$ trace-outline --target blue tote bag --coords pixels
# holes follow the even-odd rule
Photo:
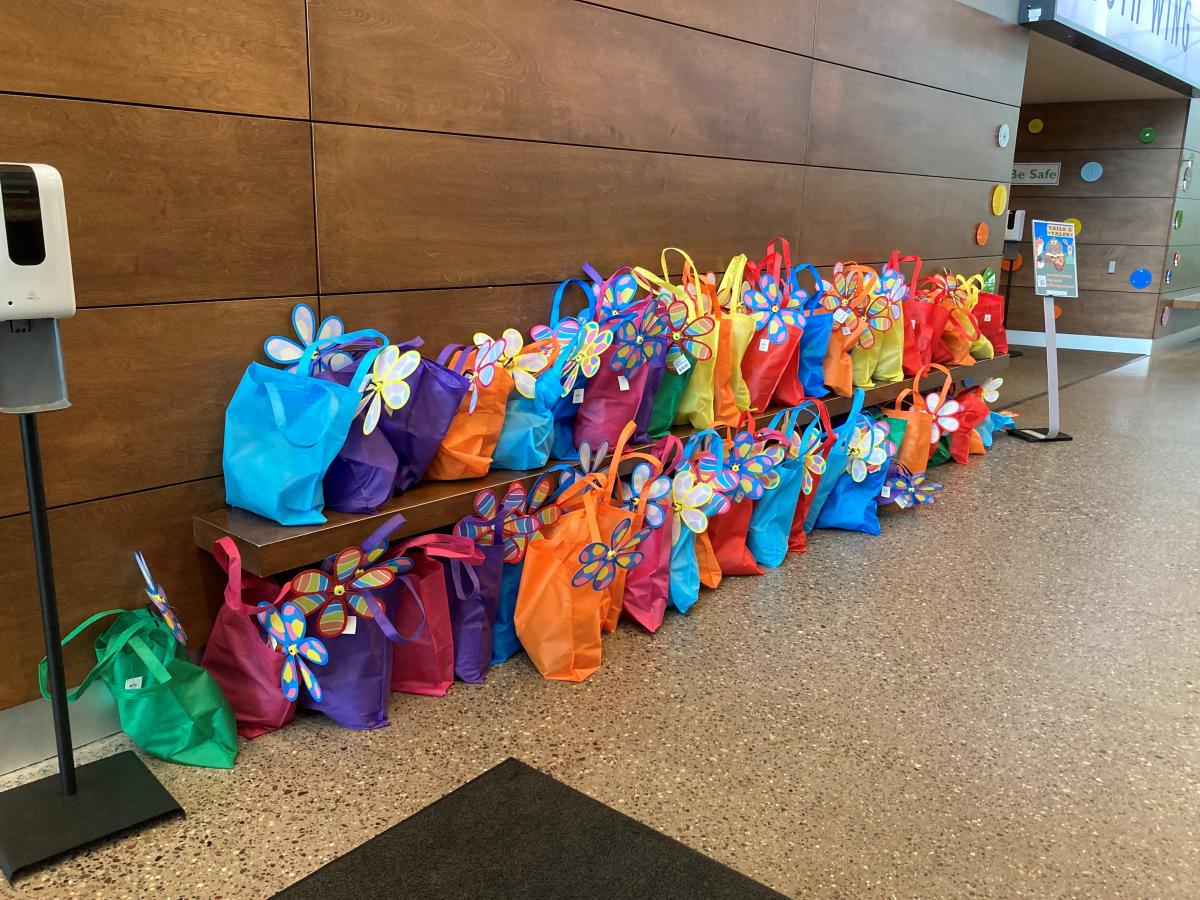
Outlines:
[[[746,545],[759,565],[775,568],[782,564],[788,553],[791,530],[802,486],[804,461],[803,456],[792,459],[789,455],[775,470],[779,476],[779,483],[774,489],[766,493],[756,502],[748,527]],[[789,441],[796,429],[801,405],[775,415],[768,426],[769,430],[777,430]]]
[[[517,471],[545,468],[554,447],[555,427],[555,413],[561,399],[562,369],[569,347],[552,349],[551,362],[546,369],[537,375],[534,384],[534,396],[530,399],[516,389],[509,394],[504,424],[493,457],[493,468]],[[535,352],[539,348],[531,345],[523,349],[523,353]],[[546,341],[557,341],[552,337]]]
[[[255,362],[248,367],[226,410],[223,461],[227,503],[286,525],[309,525],[325,523],[322,481],[333,459],[344,444],[362,396],[354,388],[304,375],[316,349],[314,344],[297,372],[274,369]],[[365,355],[351,384],[358,383],[374,357]]]
[[[715,461],[715,470],[724,470],[724,441],[715,430],[709,429],[692,435],[685,446],[672,479],[671,503],[684,511],[672,514],[669,525],[673,530],[670,554],[670,570],[668,599],[678,612],[685,613],[699,600],[700,574],[696,546],[696,534],[707,529],[708,517],[729,509],[729,501],[710,485],[700,481],[696,474],[696,465],[702,453],[707,452]]]
[[[581,279],[571,278],[559,284],[552,304],[551,317],[547,332],[559,335],[561,349],[553,369],[538,380],[555,388],[553,400],[553,433],[551,455],[554,459],[572,461],[579,459],[574,439],[574,423],[576,412],[585,395],[587,379],[579,372],[569,390],[563,393],[564,369],[576,354],[583,337],[583,330],[573,327],[574,323],[584,324],[594,319],[596,298],[589,284]],[[572,285],[582,290],[587,300],[587,305],[574,319],[561,316],[561,305],[566,292]],[[540,339],[544,334],[536,331],[533,336]]]
[[[895,451],[894,444],[887,450],[887,424],[874,422],[869,416],[859,415],[848,420],[841,428],[860,427],[865,430],[861,438],[848,444],[845,461],[840,469],[827,468],[825,477],[832,475],[833,486],[815,522],[815,528],[859,531],[874,535],[880,535],[877,499],[885,484],[891,457]]]
[[[821,303],[824,292],[824,283],[818,271],[810,265],[802,265],[794,268],[789,275],[789,289],[795,292],[799,287],[799,273],[810,269],[817,286],[805,306],[805,326],[798,349],[798,378],[806,396],[820,398],[828,393],[825,383],[824,363],[834,323],[832,311],[827,311]]]
[[[845,471],[849,458],[849,444],[854,432],[855,425],[862,411],[865,395],[862,389],[855,389],[852,398],[851,410],[842,425],[835,429],[836,440],[826,459],[826,469],[814,493],[804,525],[805,533],[812,533],[821,512],[837,482]]]

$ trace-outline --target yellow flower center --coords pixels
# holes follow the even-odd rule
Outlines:
[[[672,340],[679,341],[682,337],[682,332],[672,332]]]
[[[618,553],[615,549],[610,548],[606,554],[606,559],[610,561],[615,559]]]
[[[341,597],[346,593],[346,586],[339,584],[334,587],[333,592],[334,596]]]
[[[780,308],[778,304],[773,304],[771,307],[771,311],[774,312],[778,312]]]
[[[635,343],[638,345],[642,345],[644,342],[644,336],[640,335],[636,335]]]

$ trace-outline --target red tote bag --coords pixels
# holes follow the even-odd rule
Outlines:
[[[817,459],[828,460],[830,453],[837,441],[837,436],[832,426],[826,405],[820,399],[810,398],[808,402],[816,408],[821,422],[821,431],[813,447],[804,445],[806,431],[797,430],[789,447],[789,456],[794,459],[800,455],[804,455],[802,475],[803,480],[789,536],[788,551],[796,553],[806,552],[807,547],[807,533],[804,526],[821,481],[825,476],[823,463],[816,463]],[[829,477],[836,478],[838,473],[829,473]]]
[[[780,280],[784,257],[774,249],[774,241],[763,260],[758,263],[748,262],[746,266],[746,281],[743,286],[741,307],[755,319],[756,329],[743,357],[741,371],[750,396],[751,411],[763,412],[768,409],[782,381],[789,377],[798,387],[798,350],[803,330],[803,307],[796,311],[788,306],[787,283]]]
[[[980,292],[978,301],[973,311],[979,327],[983,334],[991,343],[997,355],[1003,355],[1008,354],[1009,350],[1004,322],[1005,305],[1003,296],[996,294]]]
[[[625,582],[621,613],[652,633],[658,630],[665,616],[669,596],[671,543],[670,510],[665,515],[667,523],[651,532],[638,548],[644,555],[642,564],[628,571]],[[664,463],[664,473],[671,474],[682,453],[682,442],[673,435],[668,435],[654,448],[653,455]]]
[[[267,580],[242,571],[238,548],[231,538],[225,536],[215,543],[212,551],[215,559],[227,575],[224,600],[219,610],[201,663],[221,689],[234,711],[238,733],[247,738],[254,738],[281,728],[294,718],[296,702],[285,700],[280,685],[285,656],[267,646],[265,633],[257,618],[259,603],[275,604],[288,589]]]

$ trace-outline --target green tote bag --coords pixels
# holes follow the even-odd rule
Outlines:
[[[232,768],[237,755],[236,722],[230,705],[208,672],[176,653],[180,645],[164,620],[147,608],[133,611],[111,610],[91,616],[62,640],[64,647],[95,623],[113,616],[117,618],[95,642],[97,663],[78,688],[67,696],[70,703],[78,699],[98,677],[103,680],[115,699],[122,728],[140,749],[156,757],[175,763],[215,768]],[[39,663],[39,683],[43,697],[48,699],[46,659]]]

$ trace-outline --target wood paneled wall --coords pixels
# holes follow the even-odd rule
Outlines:
[[[1174,228],[1174,212],[1168,239],[1164,272],[1171,272],[1170,283],[1162,283],[1159,306],[1156,312],[1154,338],[1159,339],[1200,326],[1200,309],[1171,308],[1167,314],[1167,323],[1163,322],[1164,308],[1175,298],[1200,299],[1200,196],[1200,101],[1192,100],[1189,105],[1187,126],[1184,137],[1184,146],[1178,164],[1175,186],[1175,210],[1183,212],[1182,227]],[[1191,179],[1184,179],[1184,169],[1190,163]],[[1174,261],[1177,253],[1180,259],[1178,267]]]
[[[556,280],[576,274],[585,259],[601,268],[655,261],[662,245],[678,244],[713,269],[739,251],[759,252],[777,234],[790,238],[800,259],[823,265],[844,257],[879,263],[897,246],[969,272],[997,262],[1001,228],[988,209],[993,183],[1005,181],[1013,154],[993,138],[1001,123],[1016,127],[1026,51],[1026,36],[1017,26],[957,0],[607,0],[212,0],[196,5],[145,0],[42,0],[0,4],[0,159],[54,163],[65,178],[80,313],[63,327],[73,408],[43,417],[43,434],[62,617],[69,626],[94,610],[142,602],[129,552],[140,546],[180,610],[194,643],[204,642],[218,596],[213,564],[190,545],[190,516],[221,504],[220,460],[224,404],[267,335],[288,332],[290,306],[302,299],[359,327],[376,324],[398,338],[421,334],[432,347],[471,332],[544,319]],[[0,470],[0,566],[9,573],[0,632],[0,708],[33,697],[40,647],[26,505],[18,465]],[[14,422],[0,419],[0,451],[19,459]],[[980,248],[973,238],[978,221],[991,222],[992,240]],[[87,659],[71,653],[75,674]]]
[[[1022,110],[1016,146],[1016,162],[1061,163],[1060,185],[1049,187],[1027,185],[1013,188],[1011,206],[1027,209],[1027,220],[1078,218],[1082,224],[1079,240],[1080,299],[1059,301],[1063,313],[1056,325],[1064,333],[1147,339],[1155,336],[1165,272],[1171,219],[1175,208],[1181,154],[1188,117],[1188,100],[1170,100],[1030,105]],[[1026,264],[1014,274],[1009,328],[1040,332],[1043,328],[1043,303],[1033,290],[1032,265]],[[1147,268],[1154,278],[1150,286],[1138,291],[1128,281],[1132,271]],[[1088,184],[1081,178],[1081,168],[1090,161],[1103,165],[1102,179]],[[1138,136],[1147,127],[1155,128],[1156,138],[1144,144]],[[1029,121],[1041,118],[1044,127],[1037,135],[1028,130]],[[1026,262],[1031,258],[1028,240],[1022,250]],[[1108,273],[1110,262],[1115,262],[1115,272]]]

